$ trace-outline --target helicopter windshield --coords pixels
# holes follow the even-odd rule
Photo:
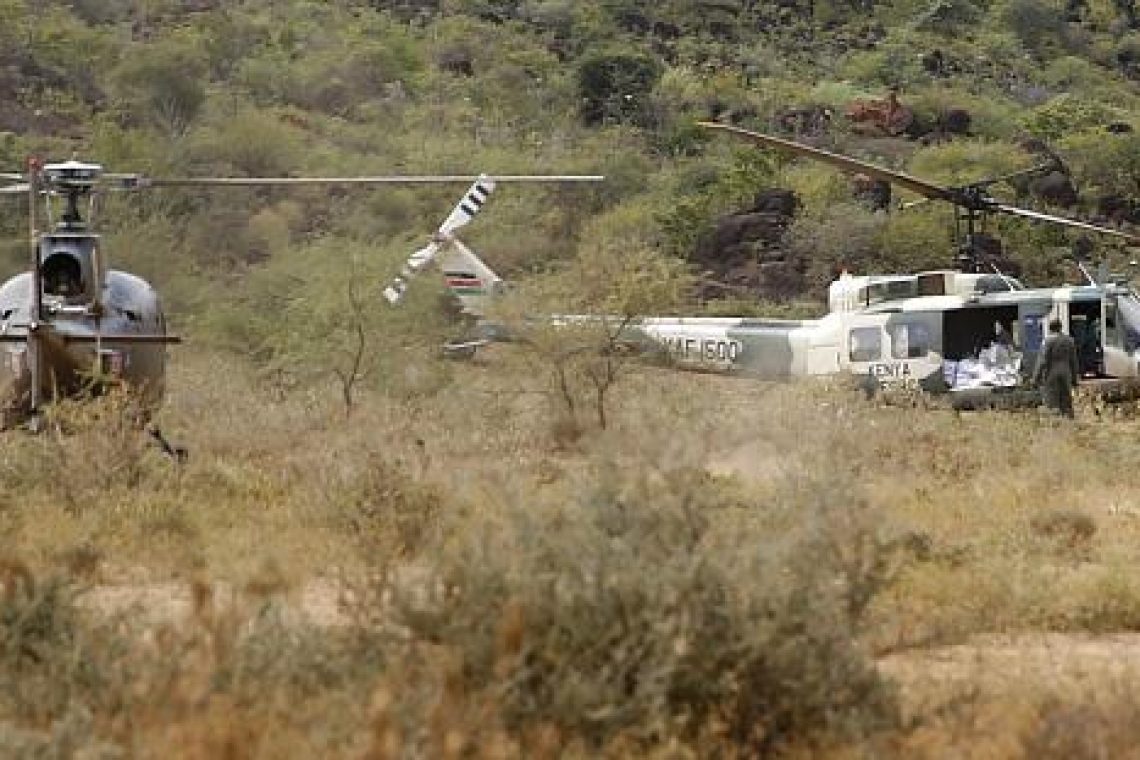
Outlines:
[[[1121,324],[1124,336],[1124,349],[1130,353],[1140,347],[1140,301],[1134,293],[1120,296],[1117,300]]]

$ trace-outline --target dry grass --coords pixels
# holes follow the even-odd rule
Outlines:
[[[425,362],[439,393],[366,396],[346,423],[333,389],[276,392],[234,357],[189,349],[178,356],[162,427],[192,454],[181,468],[139,443],[113,404],[59,412],[66,433],[9,437],[0,451],[0,556],[6,563],[0,619],[38,621],[0,629],[1,679],[15,685],[0,702],[0,748],[66,753],[78,743],[113,756],[593,756],[698,756],[719,745],[727,756],[790,752],[844,757],[939,753],[983,723],[998,756],[1093,756],[1063,743],[1064,725],[1088,720],[1108,746],[1125,747],[1128,693],[1081,713],[1079,691],[1020,681],[1018,717],[1002,728],[967,666],[964,690],[919,682],[903,664],[874,674],[869,654],[905,658],[990,635],[1117,634],[1140,626],[1134,547],[1140,537],[1140,488],[1130,471],[1140,452],[1136,422],[1086,413],[1073,425],[1032,414],[966,414],[874,405],[841,386],[779,385],[645,369],[614,387],[609,425],[566,442],[552,428],[547,381],[508,348],[497,347],[483,363],[443,368]],[[154,615],[159,597],[177,592],[183,600]],[[893,680],[902,684],[904,715],[894,712]],[[150,614],[124,613],[133,598],[151,607]]]

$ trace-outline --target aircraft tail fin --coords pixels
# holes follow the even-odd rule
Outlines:
[[[454,233],[471,222],[495,189],[494,179],[482,174],[472,185],[434,234],[430,244],[412,253],[399,274],[383,291],[385,298],[394,305],[402,299],[410,281],[444,249],[448,249],[448,261],[452,258],[454,249],[461,248],[466,254],[460,253],[460,260],[456,262],[455,274],[460,275],[473,274],[480,282],[486,279],[485,272],[497,278],[475,255],[454,237]],[[474,297],[478,283],[459,276],[452,278],[446,274],[449,270],[444,266],[449,289],[459,297],[465,308]],[[479,274],[466,264],[468,256],[474,259],[485,273]]]
[[[503,280],[480,259],[471,249],[458,239],[452,238],[446,251],[441,255],[439,263],[444,274],[446,287],[462,306],[464,312],[476,316],[484,316],[487,301],[494,295],[502,290],[505,284]]]

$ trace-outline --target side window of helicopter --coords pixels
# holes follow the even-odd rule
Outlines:
[[[1026,313],[1021,317],[1021,325],[1022,338],[1021,345],[1022,349],[1030,353],[1035,353],[1039,351],[1045,337],[1045,327],[1049,314]]]
[[[921,358],[929,353],[932,347],[930,333],[926,325],[919,323],[901,323],[893,325],[889,328],[891,340],[891,354],[893,359]]]
[[[849,336],[849,354],[851,362],[859,362],[878,361],[882,355],[882,334],[880,328],[876,327],[858,327],[851,330]]]

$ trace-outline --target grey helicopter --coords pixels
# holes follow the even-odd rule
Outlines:
[[[1050,320],[1059,319],[1078,344],[1082,374],[1108,393],[1140,377],[1140,300],[1126,279],[1080,266],[1085,283],[1032,289],[1000,270],[982,249],[982,223],[988,214],[1006,214],[1114,237],[1130,244],[1140,243],[1140,236],[1125,231],[1005,204],[989,194],[991,185],[1037,171],[1038,167],[961,187],[946,187],[837,153],[720,123],[702,122],[702,128],[724,132],[765,147],[802,156],[903,187],[928,199],[952,204],[960,239],[951,268],[903,274],[843,274],[829,285],[827,314],[817,319],[799,320],[725,317],[643,316],[631,320],[609,315],[562,315],[545,317],[559,324],[578,324],[600,321],[620,327],[622,345],[680,368],[773,379],[852,374],[868,387],[908,388],[952,395],[959,409],[1002,404],[1003,398],[1021,404],[1035,395],[1014,393],[1025,389]],[[466,357],[485,344],[510,337],[507,329],[486,319],[488,297],[502,289],[503,281],[444,224],[429,246],[413,254],[405,271],[413,274],[441,250],[446,286],[477,324],[472,334],[447,346],[454,355]],[[407,283],[404,279],[399,290],[388,288],[389,300],[397,301]]]
[[[0,430],[23,424],[36,428],[45,405],[57,399],[99,394],[112,387],[124,387],[139,401],[147,418],[160,406],[164,395],[168,347],[181,341],[169,332],[158,292],[141,277],[111,268],[98,236],[89,225],[100,193],[179,187],[335,185],[362,186],[475,183],[452,213],[453,224],[462,224],[482,203],[481,183],[506,182],[544,183],[593,182],[603,179],[593,175],[510,175],[497,177],[444,175],[347,177],[205,177],[163,178],[105,172],[101,165],[73,160],[51,164],[30,158],[26,171],[0,174],[0,196],[27,196],[30,257],[28,269],[0,285]],[[169,453],[173,450],[153,426],[150,431]]]

